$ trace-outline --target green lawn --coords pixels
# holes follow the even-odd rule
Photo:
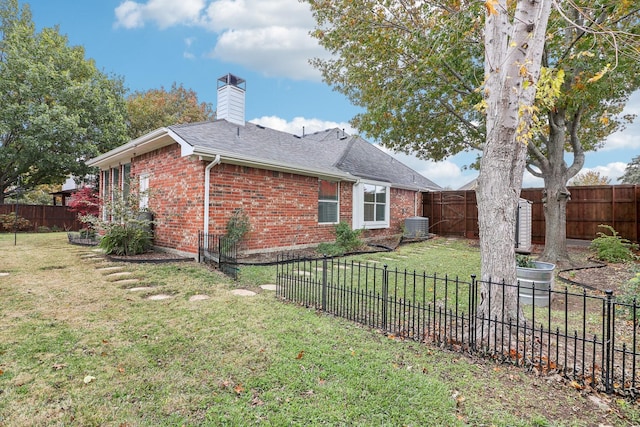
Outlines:
[[[0,303],[0,426],[49,425],[108,426],[255,425],[364,425],[414,426],[497,425],[627,425],[640,423],[638,408],[616,399],[601,397],[611,411],[599,409],[589,399],[555,380],[536,377],[516,368],[496,365],[411,342],[398,341],[346,321],[276,300],[274,293],[262,290],[256,285],[273,282],[273,268],[257,267],[242,269],[238,283],[193,262],[160,265],[108,263],[89,248],[68,245],[65,233],[45,234],[19,234],[16,247],[12,235],[0,234],[0,274]],[[445,273],[448,268],[466,276],[473,273],[479,261],[477,250],[458,242],[444,240],[403,247],[396,253],[378,256],[407,256],[420,269]],[[254,297],[237,297],[230,292],[238,286],[258,292]],[[164,293],[172,298],[155,301],[146,297]],[[193,295],[208,295],[208,300],[188,301]],[[439,252],[447,255],[429,259],[425,254]],[[151,288],[131,292],[132,286]],[[117,281],[137,279],[137,283]]]

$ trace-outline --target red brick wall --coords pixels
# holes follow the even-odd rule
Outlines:
[[[197,240],[198,232],[203,226],[203,204],[204,170],[207,163],[194,158],[181,156],[179,144],[174,144],[134,158],[131,163],[131,181],[135,186],[141,174],[149,174],[149,206],[155,214],[155,244],[162,247],[171,248],[190,253],[197,253]]]
[[[277,250],[334,241],[334,224],[317,224],[318,196],[318,178],[227,164],[218,164],[211,169],[210,182],[210,219],[209,234],[224,234],[227,223],[236,209],[242,209],[250,219],[251,229],[243,243],[243,250],[253,252]],[[133,183],[137,182],[139,174],[150,173],[150,207],[156,214],[156,234],[155,243],[160,246],[191,253],[197,253],[197,232],[203,229],[204,173],[207,162],[192,158],[181,158],[179,146],[175,144],[137,157],[132,161],[131,175]],[[405,218],[415,214],[415,191],[392,189],[390,197],[391,227],[387,229],[367,230],[363,237],[372,238],[400,233]],[[351,217],[353,198],[351,183],[341,182],[340,187],[340,220],[352,224]]]

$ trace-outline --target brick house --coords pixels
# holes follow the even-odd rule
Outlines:
[[[217,117],[215,121],[176,125],[155,130],[86,162],[101,169],[100,197],[109,197],[115,186],[126,192],[131,183],[153,195],[146,202],[155,215],[155,246],[178,253],[193,255],[197,253],[198,233],[224,234],[228,221],[236,210],[242,209],[250,220],[251,229],[242,242],[245,252],[250,253],[299,248],[335,240],[334,225],[342,221],[349,223],[353,229],[365,229],[364,238],[371,238],[399,234],[405,219],[421,212],[421,191],[436,190],[440,187],[358,136],[350,136],[336,128],[298,136],[244,121],[245,85],[242,79],[229,74],[219,79]]]

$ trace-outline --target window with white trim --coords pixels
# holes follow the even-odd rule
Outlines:
[[[390,186],[381,183],[369,182],[361,182],[354,185],[353,194],[354,201],[353,212],[353,219],[354,229],[363,228],[369,229],[382,228],[388,228],[390,225]]]
[[[149,174],[144,174],[139,177],[139,209],[145,209],[149,207]]]
[[[339,213],[339,183],[319,179],[318,204],[318,223],[329,223],[334,224],[338,223]]]

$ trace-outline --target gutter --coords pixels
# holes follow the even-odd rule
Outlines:
[[[203,232],[208,235],[209,227],[209,215],[210,193],[210,172],[213,167],[217,165],[221,162],[221,158],[219,153],[210,164],[205,168],[204,193],[204,213]]]

